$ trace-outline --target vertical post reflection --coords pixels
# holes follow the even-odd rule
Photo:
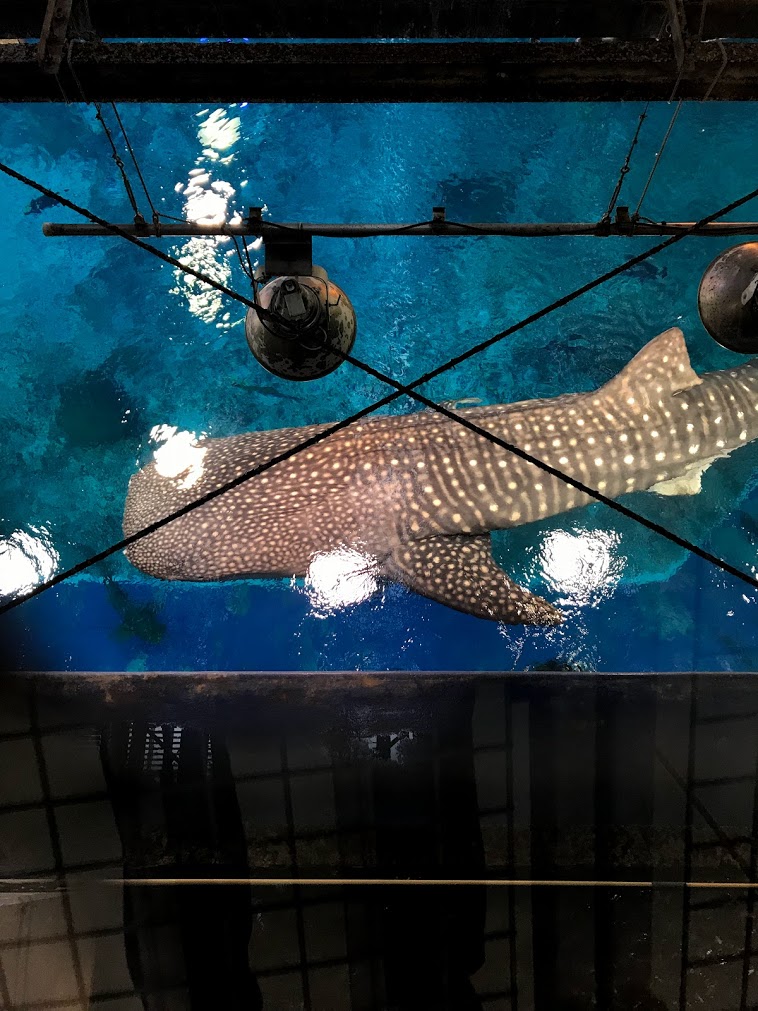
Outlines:
[[[225,743],[218,735],[165,723],[160,729],[143,723],[118,723],[106,727],[101,738],[101,759],[123,848],[125,878],[146,876],[197,877],[246,877],[250,875],[240,813]],[[253,1011],[262,1007],[259,989],[249,967],[248,947],[252,925],[251,891],[247,885],[205,885],[201,887],[124,885],[124,929],[128,968],[146,1011],[182,1008],[199,1011],[215,1007]]]
[[[456,692],[453,701],[441,699],[432,710],[429,729],[414,733],[413,739],[404,743],[402,762],[392,762],[390,752],[391,739],[381,734],[371,780],[376,830],[376,872],[381,877],[483,878],[484,860],[474,773],[472,728],[474,689]],[[402,1011],[428,1007],[464,1011],[478,1011],[482,1006],[470,978],[484,962],[485,889],[479,885],[438,888],[385,888],[377,898],[381,902],[380,923],[384,961],[387,1007]]]

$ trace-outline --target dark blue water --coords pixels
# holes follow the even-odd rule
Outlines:
[[[0,322],[3,333],[0,407],[5,465],[0,493],[0,593],[9,598],[118,539],[128,477],[172,430],[219,436],[246,430],[335,420],[381,397],[387,388],[347,366],[314,384],[290,385],[263,372],[244,344],[241,306],[201,290],[147,254],[117,239],[44,239],[42,220],[77,221],[65,208],[25,214],[36,194],[4,176],[0,178]],[[11,666],[50,669],[256,669],[521,668],[557,659],[599,670],[756,669],[755,598],[745,587],[601,505],[497,537],[497,555],[510,573],[562,605],[569,618],[558,630],[511,628],[461,615],[392,585],[368,601],[325,608],[302,588],[282,581],[217,585],[163,584],[140,575],[120,557],[12,611],[0,624]],[[427,219],[438,203],[456,220],[596,220],[605,209],[641,109],[623,105],[459,106],[134,106],[121,111],[158,208],[177,217],[226,214],[263,204],[276,220],[407,221]],[[653,243],[645,239],[404,238],[314,241],[314,257],[349,294],[359,317],[358,355],[381,370],[408,381]],[[728,241],[690,238],[438,378],[423,391],[434,398],[477,397],[490,404],[591,388],[607,380],[651,337],[674,323],[683,327],[697,372],[740,361],[714,344],[697,320],[696,293],[702,271]],[[755,186],[750,138],[758,108],[717,104],[684,106],[642,210],[654,219],[691,220],[709,213]],[[86,107],[0,107],[4,161],[110,220],[129,220],[132,213],[94,112]],[[751,446],[711,467],[696,498],[633,496],[628,504],[753,572],[758,536],[758,450]],[[246,294],[246,281],[230,244],[165,240],[162,247]],[[620,201],[635,206],[674,107],[652,107]],[[758,208],[747,204],[737,216],[758,219]]]

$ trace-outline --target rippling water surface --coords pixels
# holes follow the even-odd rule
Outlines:
[[[652,533],[599,505],[497,536],[496,553],[509,572],[563,606],[569,620],[557,630],[512,628],[458,614],[393,585],[374,593],[364,573],[322,564],[307,583],[164,584],[141,576],[120,556],[0,618],[11,666],[54,669],[256,669],[517,668],[557,661],[602,670],[756,669],[755,594]],[[334,420],[381,397],[387,388],[346,366],[317,384],[291,385],[265,373],[251,358],[244,339],[242,307],[119,239],[44,239],[41,222],[78,220],[72,211],[34,206],[35,193],[4,176],[0,178],[0,323],[3,333],[0,405],[4,461],[0,491],[0,594],[6,600],[118,539],[128,476],[157,450],[166,468],[192,454],[194,437]],[[125,106],[120,109],[155,204],[166,214],[197,221],[223,220],[260,205],[275,220],[406,221],[428,219],[437,203],[455,220],[596,220],[605,210],[639,114],[637,105]],[[651,239],[404,238],[314,240],[314,257],[349,294],[359,318],[356,354],[406,382],[653,243]],[[591,388],[607,380],[652,336],[675,323],[683,327],[697,372],[741,361],[711,341],[696,317],[696,291],[702,271],[728,241],[688,239],[441,376],[424,391],[437,400],[476,397],[490,404]],[[684,106],[642,210],[654,219],[691,220],[708,214],[756,186],[750,142],[758,108],[717,103]],[[132,213],[92,108],[0,106],[4,161],[110,220],[129,221]],[[758,555],[758,451],[754,445],[711,467],[695,499],[635,495],[628,504],[752,572]],[[192,238],[159,242],[173,255],[244,293],[247,283],[229,241]],[[634,209],[673,109],[652,106],[621,197]],[[758,220],[758,206],[746,205],[736,216]]]

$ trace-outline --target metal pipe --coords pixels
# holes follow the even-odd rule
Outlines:
[[[654,236],[675,235],[693,228],[695,222],[664,222],[657,224],[642,222],[580,223],[576,222],[520,223],[516,222],[463,224],[446,221],[408,224],[336,223],[283,223],[242,221],[238,224],[165,223],[158,228],[151,224],[119,223],[112,226],[125,234],[146,237],[206,236],[245,236],[286,241],[288,235],[351,238],[393,236],[506,236],[529,237],[569,236]],[[68,224],[47,222],[42,225],[43,235],[50,237],[106,236],[114,234],[104,227],[93,224]],[[693,230],[692,234],[712,236],[749,235],[758,234],[758,222],[712,222]]]

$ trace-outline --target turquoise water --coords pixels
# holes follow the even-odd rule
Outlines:
[[[7,660],[13,667],[57,669],[519,669],[556,659],[600,670],[757,669],[754,594],[654,534],[598,505],[497,537],[497,555],[511,574],[563,606],[569,618],[558,630],[504,627],[454,612],[394,585],[362,603],[326,607],[303,588],[281,581],[202,585],[163,583],[143,577],[120,556],[0,618]],[[35,193],[2,175],[0,182],[0,325],[3,336],[0,405],[5,463],[0,491],[0,591],[7,598],[118,539],[127,480],[169,429],[214,435],[335,420],[385,395],[386,387],[347,365],[318,383],[292,386],[263,372],[246,349],[241,306],[194,287],[143,252],[117,239],[44,239],[41,222],[78,220],[62,207],[25,214]],[[405,221],[428,219],[438,203],[456,220],[596,220],[605,209],[641,109],[634,105],[245,106],[124,106],[121,111],[154,199],[166,214],[195,217],[265,205],[274,220]],[[406,382],[643,249],[652,239],[405,238],[314,240],[314,257],[349,294],[360,321],[355,353],[376,367]],[[705,266],[731,241],[691,238],[436,379],[423,392],[439,401],[468,396],[495,403],[590,389],[608,379],[651,337],[675,323],[683,328],[697,372],[741,362],[709,339],[696,315],[696,289]],[[651,217],[687,221],[707,214],[756,186],[750,141],[758,108],[714,103],[684,106],[642,210]],[[74,106],[0,106],[4,161],[110,220],[130,220],[131,211],[92,108]],[[743,568],[754,570],[758,540],[758,451],[754,445],[712,466],[696,499],[633,495],[628,504]],[[162,247],[247,294],[233,246],[206,241],[165,240]],[[636,204],[673,108],[652,106],[620,202]],[[758,208],[747,204],[736,216],[758,219]],[[416,409],[401,399],[390,410]]]

